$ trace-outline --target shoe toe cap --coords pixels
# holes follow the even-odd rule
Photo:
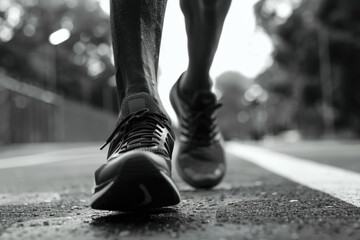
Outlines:
[[[223,149],[220,145],[221,144],[217,144],[209,147],[199,147],[184,151],[178,156],[177,167],[181,177],[190,185],[196,188],[212,188],[220,182],[224,176],[226,169],[225,159],[225,155]]]
[[[150,162],[160,170],[164,171],[166,174],[170,175],[170,166],[165,159],[161,156],[157,154],[151,152],[145,151],[132,151],[121,154],[114,154],[109,158],[107,163],[103,164],[101,167],[96,170],[95,175],[95,185],[99,185],[107,182],[111,180],[115,177],[119,175],[119,172],[126,162],[131,161],[131,165],[127,164],[127,170],[135,174],[141,172],[141,165],[143,162],[142,160],[146,159],[149,163]],[[139,164],[135,163],[139,161]]]

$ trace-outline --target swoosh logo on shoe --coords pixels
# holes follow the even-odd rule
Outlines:
[[[139,185],[140,191],[141,189],[144,195],[144,199],[143,202],[142,202],[138,205],[142,207],[147,205],[151,203],[152,201],[151,195],[150,194],[146,187],[142,184]]]

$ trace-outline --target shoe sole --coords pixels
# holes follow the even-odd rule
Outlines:
[[[105,210],[126,211],[124,212],[135,211],[140,211],[148,209],[155,209],[175,205],[180,202],[180,194],[172,179],[165,173],[157,168],[148,158],[139,156],[138,158],[129,159],[120,166],[117,177],[110,181],[93,195],[90,200],[92,208],[96,209]]]

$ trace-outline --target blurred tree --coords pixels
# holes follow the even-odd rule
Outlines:
[[[216,78],[215,87],[218,91],[219,96],[223,106],[219,111],[219,124],[225,139],[228,140],[235,138],[245,138],[249,136],[248,128],[241,125],[247,125],[249,120],[249,116],[246,110],[247,106],[244,105],[243,97],[245,92],[251,84],[251,80],[237,72],[225,72]],[[238,114],[243,110],[243,120],[241,124],[238,119]]]
[[[268,100],[262,103],[262,107],[267,111],[267,118],[266,125],[267,133],[273,135],[277,135],[283,131],[298,128],[297,121],[297,116],[296,114],[299,107],[296,101],[299,97],[294,94],[294,88],[296,88],[294,81],[298,76],[294,75],[290,76],[291,73],[287,72],[283,69],[275,62],[274,64],[261,74],[256,77],[255,82],[262,86],[263,88],[267,90],[268,96]]]
[[[116,110],[116,104],[110,104],[103,94],[107,93],[114,99],[110,100],[116,103],[115,94],[109,94],[116,90],[107,83],[113,74],[113,65],[111,60],[110,27],[108,17],[101,9],[97,1],[93,0],[71,0],[59,1],[37,0],[2,0],[0,4],[0,71],[16,79],[30,83],[49,90],[57,92],[68,97],[110,110]],[[52,45],[49,41],[49,36],[54,32],[63,28],[68,29],[71,37],[66,41],[56,46]],[[93,94],[97,91],[102,94]]]
[[[237,72],[225,72],[219,76],[216,80],[215,88],[217,89],[218,96],[223,104],[223,106],[219,111],[219,125],[226,140],[235,139],[251,139],[258,140],[264,135],[266,131],[264,122],[267,120],[267,113],[262,104],[266,102],[268,97],[266,92],[258,84],[254,83],[253,79],[250,79]]]
[[[292,91],[293,98],[299,100],[297,111],[299,125],[308,128],[315,125],[317,129],[322,129],[331,133],[334,129],[338,130],[349,129],[353,130],[356,134],[360,135],[360,96],[357,92],[360,87],[360,70],[357,66],[360,62],[360,8],[360,2],[355,0],[325,0],[317,1],[305,0],[301,1],[267,0],[260,0],[255,7],[257,21],[271,37],[275,46],[274,59],[284,72],[279,76],[285,80],[278,82],[272,78],[268,78],[273,83],[267,83],[266,88],[270,87],[272,91],[280,86],[285,86]],[[322,115],[323,123],[317,123]],[[307,114],[315,117],[306,119]],[[271,68],[265,72],[272,72]],[[262,85],[266,81],[262,80]]]

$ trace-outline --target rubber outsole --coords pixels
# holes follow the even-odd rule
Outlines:
[[[127,212],[132,211],[140,211],[148,209],[155,209],[175,205],[180,202],[180,194],[172,179],[163,171],[158,169],[151,160],[145,157],[137,157],[139,158],[129,159],[124,162],[119,169],[117,177],[116,177],[95,193],[90,200],[92,208],[96,209],[105,210],[123,211]]]

